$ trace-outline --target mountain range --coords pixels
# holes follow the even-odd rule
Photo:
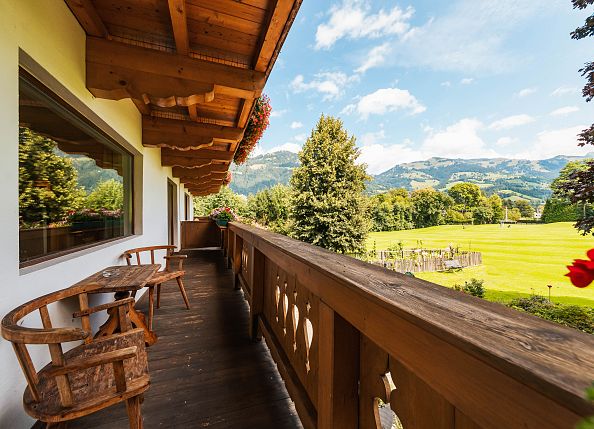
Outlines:
[[[584,157],[562,155],[542,160],[532,160],[497,158],[464,159],[434,158],[423,161],[399,164],[384,172],[374,176],[367,186],[367,192],[371,194],[380,193],[392,188],[404,188],[410,190],[428,187],[444,190],[458,182],[467,182],[476,183],[488,194],[498,193],[502,198],[524,198],[535,204],[543,203],[551,194],[550,184],[558,175],[560,170],[570,161],[594,157],[594,152]],[[232,167],[233,179],[230,186],[233,191],[247,195],[279,183],[288,185],[293,169],[300,164],[297,154],[285,151],[279,151],[250,158],[244,165]]]

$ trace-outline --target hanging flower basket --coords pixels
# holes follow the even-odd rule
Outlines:
[[[263,95],[256,100],[256,101],[251,115],[245,130],[244,135],[235,153],[234,160],[235,164],[239,165],[244,163],[257,145],[269,124],[269,119],[271,111],[270,99],[267,95]]]

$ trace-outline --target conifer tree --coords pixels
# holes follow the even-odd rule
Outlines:
[[[340,119],[322,115],[299,155],[301,165],[294,170],[291,183],[293,189],[291,214],[293,222],[291,234],[294,238],[341,253],[357,253],[363,251],[368,230],[368,222],[365,215],[366,211],[364,195],[365,183],[369,178],[365,170],[366,166],[354,164],[360,153],[355,145],[355,138],[348,135]]]

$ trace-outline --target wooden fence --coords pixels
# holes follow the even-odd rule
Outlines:
[[[512,309],[338,254],[254,227],[232,222],[224,246],[234,272],[237,286],[242,288],[249,305],[251,338],[264,337],[305,428],[378,429],[380,416],[387,410],[378,411],[379,400],[390,405],[406,429],[477,429],[481,428],[570,429],[583,417],[594,414],[594,406],[584,399],[584,391],[594,379],[594,336],[561,326]]]
[[[445,254],[442,256],[429,256],[420,254],[413,258],[408,258],[402,259],[396,258],[392,259],[388,258],[393,254],[384,254],[383,251],[378,253],[381,258],[371,261],[372,264],[377,265],[402,273],[411,272],[411,273],[424,272],[444,271],[452,268],[452,266],[456,268],[461,268],[482,265],[482,254],[479,252],[464,252],[457,254]]]

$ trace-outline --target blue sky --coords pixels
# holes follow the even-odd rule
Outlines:
[[[594,39],[577,41],[570,39],[569,32],[584,22],[587,12],[573,10],[569,0],[535,0],[371,1],[358,0],[327,1],[305,0],[265,88],[273,108],[271,123],[256,152],[261,153],[284,149],[298,151],[322,113],[340,117],[361,148],[360,161],[368,164],[368,172],[377,174],[399,163],[425,159],[434,156],[462,158],[495,157],[542,159],[561,154],[584,154],[593,149],[577,148],[575,134],[594,121],[594,106],[580,97],[584,81],[577,72],[583,63],[593,59]]]

